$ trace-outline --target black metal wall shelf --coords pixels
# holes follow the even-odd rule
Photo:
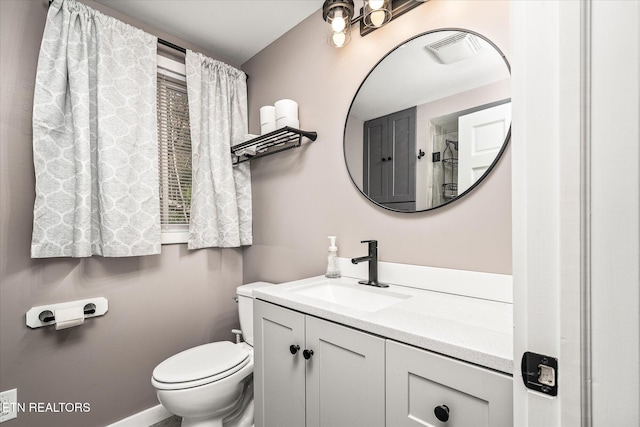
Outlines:
[[[289,127],[284,127],[277,130],[244,142],[231,147],[231,154],[236,157],[233,161],[233,165],[254,159],[277,153],[301,146],[302,138],[305,137],[312,141],[317,139],[317,132],[304,131]]]

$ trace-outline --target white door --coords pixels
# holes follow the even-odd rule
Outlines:
[[[514,424],[518,427],[591,426],[638,426],[640,422],[640,367],[638,363],[640,350],[640,268],[640,154],[639,149],[640,1],[535,1],[511,2],[513,91],[512,164],[514,315]],[[558,395],[550,396],[525,388],[519,368],[521,357],[526,350],[558,359]]]
[[[458,194],[461,194],[473,185],[487,170],[491,165],[500,151],[511,124],[511,103],[507,103],[458,117],[458,135],[459,139],[458,152]]]

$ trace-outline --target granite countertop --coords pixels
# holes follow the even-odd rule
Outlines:
[[[513,313],[511,304],[396,285],[381,289],[357,284],[357,278],[326,279],[323,275],[306,279],[256,289],[253,296],[262,300],[384,337],[512,375],[513,371]],[[301,294],[295,291],[321,281],[329,282],[377,293],[398,296],[398,302],[375,311],[364,311]]]

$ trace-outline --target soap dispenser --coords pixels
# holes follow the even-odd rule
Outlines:
[[[341,277],[340,271],[338,265],[337,255],[336,236],[328,236],[330,241],[330,245],[328,249],[327,266],[325,277],[330,278],[337,278]]]

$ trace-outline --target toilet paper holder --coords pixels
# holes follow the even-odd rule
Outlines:
[[[97,297],[92,299],[78,300],[69,302],[32,307],[26,314],[26,324],[31,328],[37,328],[56,324],[56,311],[82,307],[82,311],[84,319],[92,317],[103,316],[108,310],[108,300],[103,297]]]

